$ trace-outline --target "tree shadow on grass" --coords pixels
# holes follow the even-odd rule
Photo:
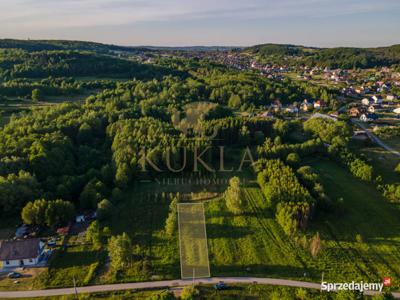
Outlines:
[[[210,267],[212,276],[249,276],[260,277],[283,278],[296,278],[315,279],[319,279],[321,275],[320,271],[314,268],[303,268],[294,266],[282,265],[262,265],[258,264],[242,265],[220,266],[216,266],[211,263]]]
[[[241,238],[253,233],[253,232],[250,227],[246,226],[236,226],[225,224],[207,224],[207,238],[209,239],[222,238]]]
[[[50,264],[50,268],[65,268],[72,267],[87,266],[94,263],[99,261],[105,254],[105,252],[95,251],[94,250],[70,252],[68,251],[64,251],[56,252],[51,260]]]

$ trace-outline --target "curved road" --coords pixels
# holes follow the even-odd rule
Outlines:
[[[360,123],[362,122],[357,121],[354,119],[352,119],[352,121],[355,125],[359,127],[365,131],[367,135],[370,139],[381,147],[395,155],[399,157],[400,157],[400,152],[392,148],[387,145],[380,139],[369,130],[365,124]]]
[[[102,285],[79,287],[76,289],[78,294],[85,293],[105,292],[138,289],[161,288],[178,287],[192,284],[193,280],[169,280],[167,281],[160,281],[142,282],[118,284]],[[320,289],[320,284],[316,283],[299,281],[281,279],[248,277],[214,277],[212,278],[199,279],[195,280],[195,284],[215,284],[221,281],[226,283],[245,284],[253,284],[274,285],[294,287],[299,287],[316,289]],[[69,295],[76,293],[75,292],[74,288],[61,288],[59,289],[38,290],[26,291],[8,291],[0,292],[0,299],[11,298],[38,297],[52,296]],[[364,295],[374,295],[379,292],[367,291]],[[392,293],[396,298],[400,299],[400,292]]]

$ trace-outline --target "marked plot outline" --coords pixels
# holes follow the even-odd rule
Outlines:
[[[210,277],[210,270],[209,263],[207,239],[205,219],[204,206],[202,203],[179,203],[178,206],[179,241],[180,247],[181,275],[182,279],[201,278]]]

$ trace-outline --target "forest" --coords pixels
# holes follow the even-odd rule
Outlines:
[[[395,45],[388,47],[366,48],[352,48],[348,47],[328,48],[313,48],[302,46],[270,44],[264,44],[251,47],[244,50],[245,52],[257,55],[262,59],[268,60],[269,59],[278,63],[283,63],[288,62],[294,65],[314,65],[322,67],[350,69],[355,68],[369,68],[387,66],[398,66],[400,63],[400,45]],[[285,61],[285,57],[293,58]]]

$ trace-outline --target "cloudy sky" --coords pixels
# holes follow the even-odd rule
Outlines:
[[[157,45],[176,46],[199,45],[238,45],[243,46],[269,42],[274,43],[289,43],[316,46],[379,46],[400,43],[400,0],[394,0],[176,0],[0,0],[0,38],[63,39],[86,40],[125,45]]]

